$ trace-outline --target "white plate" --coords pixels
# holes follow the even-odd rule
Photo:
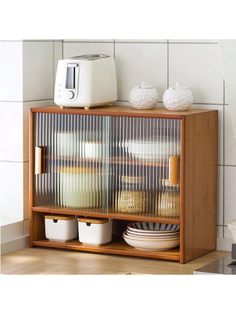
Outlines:
[[[145,241],[133,239],[127,238],[129,237],[124,236],[124,239],[126,243],[133,247],[137,249],[144,250],[164,251],[171,249],[178,246],[179,244],[179,239],[175,239],[170,241]]]
[[[164,241],[168,241],[176,239],[177,239],[181,238],[179,236],[169,237],[164,236],[156,238],[146,236],[146,237],[130,235],[125,232],[124,231],[123,236],[127,238],[134,239],[142,241],[153,242]]]

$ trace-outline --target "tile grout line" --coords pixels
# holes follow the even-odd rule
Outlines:
[[[167,90],[169,87],[169,78],[170,74],[169,71],[170,73],[169,68],[170,63],[169,60],[170,62],[169,57],[169,40],[167,40]]]
[[[1,102],[4,103],[24,103],[33,102],[46,101],[50,101],[54,99],[52,98],[48,99],[43,99],[23,100],[19,101],[21,100],[0,100],[0,104]]]
[[[225,108],[223,105],[223,194],[223,225],[225,225]],[[225,105],[225,81],[223,78],[223,102]],[[223,238],[225,238],[225,227],[223,227]]]
[[[55,69],[54,63],[55,61],[55,41],[53,41],[53,59],[52,57],[53,61],[52,59],[53,65],[53,87],[52,96],[54,93],[55,79],[55,71],[54,73]]]
[[[115,60],[115,43],[116,45],[115,40],[114,38],[113,43],[113,56]]]
[[[0,163],[19,163],[20,164],[25,163],[29,163],[29,160],[20,161],[10,160],[0,160]]]

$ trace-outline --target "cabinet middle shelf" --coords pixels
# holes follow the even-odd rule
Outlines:
[[[139,221],[156,222],[174,224],[180,224],[180,218],[178,217],[175,218],[171,217],[163,217],[150,213],[134,214],[120,213],[115,211],[111,209],[105,209],[107,210],[95,208],[77,209],[71,209],[63,207],[57,206],[35,206],[32,208],[33,212],[38,212],[50,214],[61,214],[66,215],[83,216],[88,217],[107,218],[120,220],[133,221]]]
[[[121,165],[125,164],[126,166],[139,167],[167,167],[170,165],[169,164],[168,160],[164,159],[159,161],[151,160],[139,159],[131,157],[122,157],[116,156],[118,157],[96,158],[83,158],[67,157],[59,156],[57,157],[45,156],[45,161],[49,160],[50,162],[55,161],[56,164],[78,165],[82,166],[85,165],[102,165],[106,164],[115,165]],[[51,167],[53,166],[52,164]]]

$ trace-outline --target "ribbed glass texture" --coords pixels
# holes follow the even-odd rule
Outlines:
[[[59,208],[74,208],[80,210],[90,210],[94,211],[169,217],[178,217],[180,208],[179,202],[180,186],[179,182],[180,146],[180,131],[181,121],[176,119],[122,117],[115,117],[88,115],[60,114],[36,113],[34,117],[35,133],[35,146],[42,150],[41,173],[35,175],[35,206],[53,206]]]

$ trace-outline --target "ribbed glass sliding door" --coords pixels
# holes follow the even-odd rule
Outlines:
[[[35,199],[36,205],[50,205],[54,204],[58,206],[70,208],[91,208],[106,211],[108,207],[109,181],[109,117],[94,116],[86,115],[56,114],[36,113],[35,118],[35,189]],[[41,169],[36,169],[39,164]]]
[[[35,135],[35,206],[53,206],[59,208],[75,208],[79,210],[88,209],[94,211],[169,217],[179,217],[179,198],[180,190],[179,185],[180,135],[180,120],[176,119],[145,118],[133,117],[115,117],[87,115],[41,113],[35,113],[34,117]]]

